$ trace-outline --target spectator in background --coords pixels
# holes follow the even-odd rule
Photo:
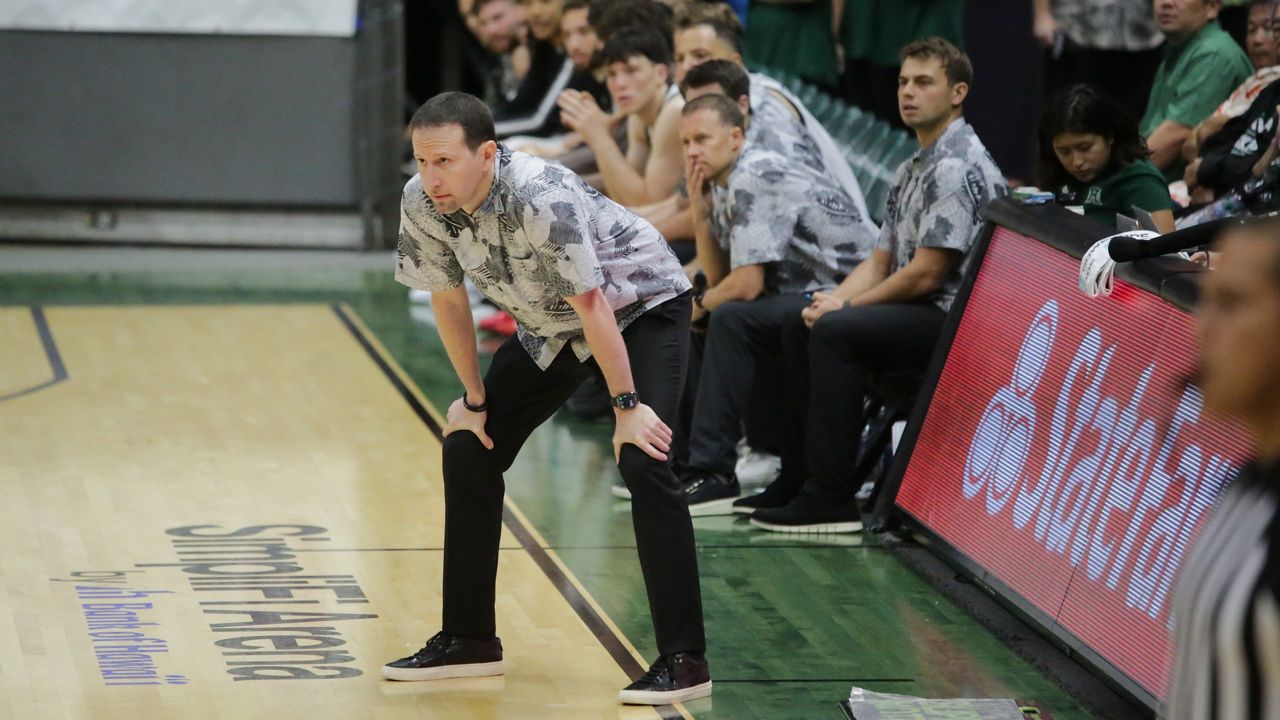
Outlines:
[[[1208,118],[1195,127],[1184,145],[1184,156],[1189,163],[1183,177],[1193,203],[1212,201],[1217,195],[1247,180],[1275,135],[1275,109],[1280,97],[1274,82],[1280,75],[1280,45],[1277,41],[1275,11],[1280,4],[1274,0],[1256,0],[1249,6],[1247,44],[1247,54],[1257,70]]]
[[[1262,90],[1245,114],[1231,120],[1218,132],[1208,137],[1200,149],[1200,155],[1187,167],[1184,177],[1193,206],[1211,201],[1233,190],[1239,189],[1254,176],[1260,176],[1276,157],[1277,109],[1280,104],[1280,84],[1274,83]]]
[[[1080,84],[1058,93],[1046,104],[1039,126],[1039,186],[1057,191],[1062,198],[1070,197],[1083,206],[1085,215],[1109,227],[1115,227],[1117,213],[1132,217],[1134,206],[1150,212],[1162,234],[1175,230],[1169,191],[1160,171],[1147,160],[1147,149],[1138,131],[1136,121],[1112,100],[1090,85]]]
[[[1169,182],[1181,179],[1184,172],[1183,147],[1193,128],[1211,114],[1224,99],[1254,71],[1244,52],[1216,22],[1221,0],[1155,0],[1156,20],[1167,40],[1162,61],[1157,71],[1146,111],[1139,126],[1151,152],[1151,159]]]
[[[1135,119],[1143,116],[1160,58],[1159,45],[1165,40],[1154,18],[1152,0],[1033,0],[1033,30],[1035,38],[1046,50],[1046,82],[1047,96],[1081,83],[1092,85],[1121,106]]]
[[[898,75],[900,64],[899,49],[923,37],[942,37],[958,47],[964,45],[964,0],[837,0],[835,4],[835,24],[843,54],[842,92],[845,99],[891,124],[901,126],[896,97]]]
[[[689,100],[684,109],[680,130],[700,267],[706,274],[708,288],[694,297],[694,322],[711,313],[691,429],[689,474],[682,479],[692,515],[729,513],[740,492],[735,470],[736,448],[761,355],[779,356],[782,325],[810,303],[806,293],[832,290],[849,271],[869,254],[876,241],[875,228],[829,173],[821,172],[758,141],[749,143],[744,94],[736,99],[712,91]]]
[[[1222,128],[1228,120],[1244,114],[1258,94],[1280,76],[1280,45],[1277,41],[1277,24],[1276,11],[1280,3],[1276,0],[1253,0],[1249,3],[1246,36],[1246,54],[1255,70],[1212,114],[1197,126],[1184,147],[1184,154],[1187,160],[1193,159],[1198,153],[1198,148],[1208,136],[1212,135]]]
[[[678,128],[679,115],[683,102],[675,85],[670,82],[671,58],[669,41],[656,30],[648,28],[627,28],[617,32],[605,44],[602,55],[608,70],[608,85],[616,110],[627,116],[627,150],[625,156],[609,130],[607,116],[589,94],[571,91],[563,94],[559,101],[565,125],[579,133],[595,155],[608,195],[621,204],[635,206],[666,199],[674,192],[682,176]]]
[[[485,72],[487,85],[484,100],[490,107],[509,102],[516,97],[521,82],[529,70],[530,57],[529,50],[525,43],[527,31],[523,10],[516,0],[475,0],[470,9],[475,21],[469,21],[468,26],[473,28],[482,46],[492,55]]]
[[[590,0],[565,0],[561,17],[561,36],[565,51],[574,67],[574,74],[569,85],[570,89],[589,92],[602,107],[610,107],[611,103],[605,79],[606,71],[601,67],[600,56],[603,44],[589,21]]]
[[[1280,362],[1280,242],[1280,227],[1274,218],[1246,223],[1223,236],[1216,270],[1206,275],[1197,311],[1199,365],[1196,379],[1208,411],[1237,417],[1256,445],[1253,459],[1226,488],[1187,553],[1175,591],[1173,614],[1173,660],[1166,706],[1160,716],[1166,720],[1280,720],[1280,672],[1277,667],[1280,650]]]
[[[573,72],[572,62],[565,56],[561,48],[560,15],[562,0],[522,0],[521,4],[527,23],[524,43],[528,50],[529,64],[513,94],[508,94],[492,106],[495,122],[495,131],[500,139],[520,135],[543,137],[559,135],[564,133],[556,103],[557,98],[567,87]]]
[[[863,193],[840,148],[827,131],[808,111],[804,104],[777,81],[762,73],[746,74],[742,61],[743,31],[735,16],[722,3],[691,3],[677,14],[675,36],[677,81],[684,87],[691,69],[709,61],[719,60],[733,62],[749,80],[749,111],[756,121],[749,124],[747,141],[758,139],[770,143],[772,149],[833,175],[858,208],[863,217],[867,216]],[[735,73],[730,67],[715,71],[720,76]]]
[[[752,0],[749,5],[746,24],[746,62],[748,66],[768,69],[796,76],[834,92],[839,82],[838,60],[833,28],[833,0]]]
[[[605,80],[605,71],[601,64],[600,55],[603,45],[588,21],[590,5],[589,0],[565,0],[560,17],[560,36],[567,56],[574,66],[566,89],[591,95],[603,110],[613,107]],[[586,175],[596,172],[596,163],[593,155],[577,132],[569,133],[542,141],[526,137],[523,142],[507,140],[512,149],[538,156],[554,158],[580,175]],[[611,116],[609,120],[618,141],[625,144],[625,131],[619,134],[620,118]]]
[[[915,131],[921,149],[898,168],[877,248],[831,293],[815,293],[813,303],[784,327],[782,344],[786,369],[780,378],[786,384],[782,475],[761,494],[736,501],[734,509],[750,513],[753,526],[780,532],[857,532],[862,526],[849,471],[853,467],[864,423],[863,408],[870,372],[920,370],[927,364],[968,264],[969,252],[983,225],[982,205],[1007,193],[1003,177],[979,138],[962,116],[972,77],[972,66],[967,56],[942,38],[927,38],[903,48],[898,99],[903,121]]]
[[[647,28],[656,30],[662,35],[670,50],[674,12],[670,4],[653,0],[593,0],[589,15],[589,21],[602,42],[606,43],[620,30],[628,28]]]

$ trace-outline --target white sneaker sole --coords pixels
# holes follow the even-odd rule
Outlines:
[[[752,518],[750,521],[751,525],[768,531],[794,534],[855,533],[863,531],[863,523],[859,521],[809,524],[805,525],[784,525],[765,522]]]
[[[610,491],[613,496],[625,500],[631,500],[632,496],[630,491],[624,484],[615,484],[610,487]]]
[[[677,691],[665,692],[622,690],[619,694],[619,699],[622,704],[656,706],[680,703],[710,696],[712,692],[712,681]]]
[[[734,496],[705,502],[695,505],[689,505],[690,515],[694,517],[712,516],[719,515],[730,515],[735,512],[731,504],[740,498],[740,494]]]
[[[385,679],[399,681],[425,681],[455,678],[483,677],[503,675],[505,671],[503,660],[489,663],[478,663],[451,665],[418,669],[400,668],[388,666],[382,666],[382,675]]]

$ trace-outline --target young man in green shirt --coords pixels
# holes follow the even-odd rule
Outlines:
[[[1222,0],[1153,0],[1157,23],[1167,40],[1146,111],[1140,123],[1140,131],[1152,153],[1151,160],[1164,174],[1168,182],[1182,178],[1184,164],[1181,153],[1184,142],[1194,127],[1211,114],[1230,93],[1254,71],[1242,48],[1216,22]]]

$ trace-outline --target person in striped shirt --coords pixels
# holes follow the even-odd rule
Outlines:
[[[1220,242],[1220,263],[1206,277],[1198,310],[1199,378],[1207,409],[1239,418],[1256,444],[1256,454],[1226,490],[1184,563],[1174,606],[1174,665],[1163,717],[1167,720],[1280,720],[1280,332],[1280,220],[1270,218],[1248,222],[1227,231]]]

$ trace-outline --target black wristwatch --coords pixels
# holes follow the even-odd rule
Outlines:
[[[629,410],[639,406],[639,397],[637,393],[633,392],[619,394],[612,399],[612,405],[621,410]]]
[[[462,398],[462,402],[465,408],[469,411],[475,413],[483,412],[487,410],[487,401],[477,405],[472,405],[469,401],[465,391]]]

